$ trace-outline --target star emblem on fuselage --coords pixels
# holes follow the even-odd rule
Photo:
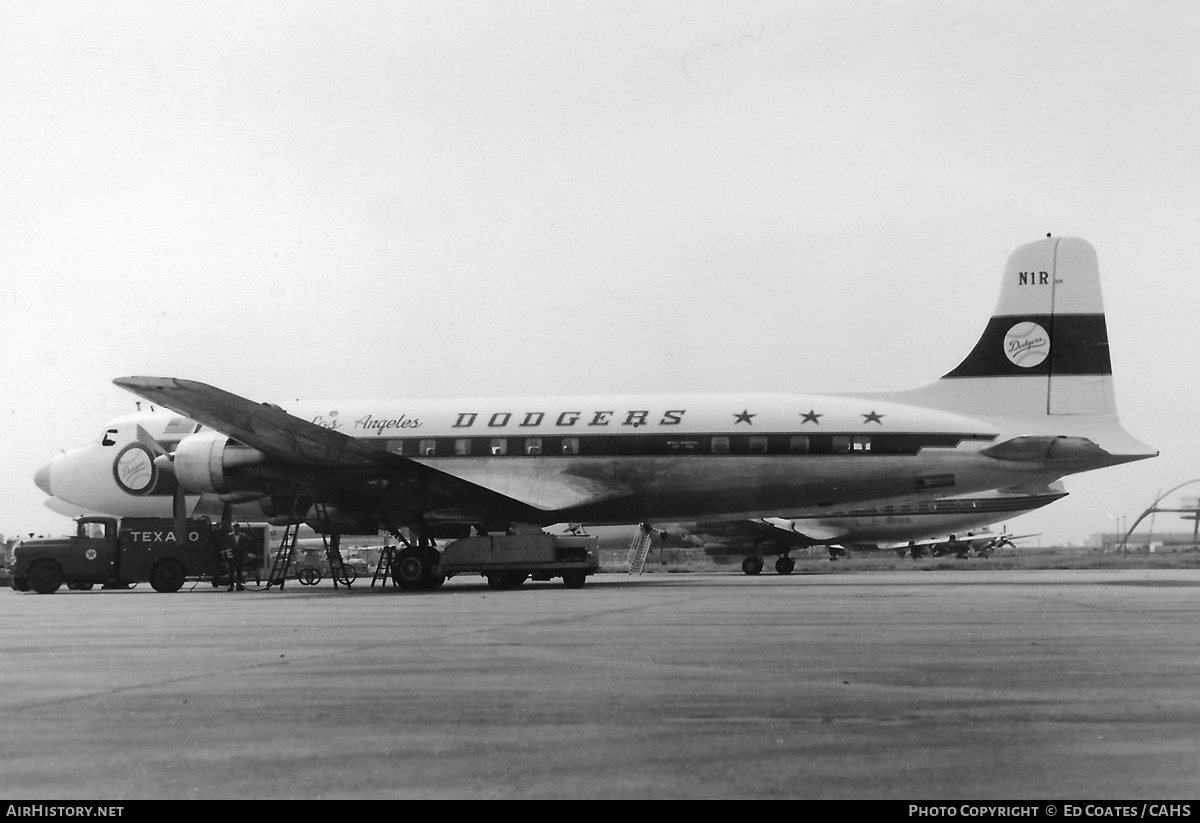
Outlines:
[[[885,415],[879,414],[872,410],[870,413],[862,414],[864,418],[864,424],[871,422],[875,422],[882,425],[881,418]]]
[[[735,425],[743,422],[753,426],[751,417],[757,416],[755,414],[749,413],[748,410],[744,410],[741,414],[734,414],[735,418]]]
[[[811,410],[806,413],[801,413],[802,418],[802,424],[811,422],[819,426],[819,418],[825,415],[814,412],[816,410]]]

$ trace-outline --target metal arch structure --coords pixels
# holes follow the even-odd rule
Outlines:
[[[1147,517],[1157,513],[1171,513],[1190,514],[1197,517],[1197,528],[1200,529],[1200,507],[1168,508],[1161,508],[1157,505],[1164,499],[1173,494],[1180,489],[1190,485],[1200,483],[1200,477],[1180,484],[1159,495],[1151,505],[1137,517],[1134,523],[1126,532],[1121,542],[1121,553],[1126,553],[1128,540],[1141,522]]]

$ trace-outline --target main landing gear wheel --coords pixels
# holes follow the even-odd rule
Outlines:
[[[754,576],[760,574],[764,564],[762,558],[757,556],[751,556],[745,558],[742,563],[742,570],[747,575]]]
[[[795,561],[791,558],[787,556],[782,556],[777,559],[775,566],[776,572],[781,575],[789,575],[794,571],[795,565]]]
[[[438,556],[435,548],[409,547],[400,551],[393,575],[393,580],[399,588],[409,590],[426,590],[435,588],[445,581],[444,575],[433,575],[433,566]]]

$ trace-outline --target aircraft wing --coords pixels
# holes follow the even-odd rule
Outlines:
[[[467,509],[527,513],[555,507],[556,501],[534,487],[524,499],[497,492],[296,417],[271,404],[259,403],[203,383],[170,377],[126,377],[114,379],[114,383],[158,405],[172,410],[263,453],[271,460],[298,470],[314,486],[351,492],[340,497],[353,500],[356,492],[379,501],[381,497],[403,497],[405,509],[419,515],[435,509]],[[375,481],[386,481],[387,495],[383,495]]]
[[[1041,533],[1032,533],[1016,535],[1004,533],[994,535],[995,538],[1011,542],[1018,540],[1041,536]]]
[[[778,518],[768,518],[760,521],[778,531],[787,532],[796,536],[800,545],[824,545],[838,540],[848,534],[850,530],[843,526],[836,526],[812,522],[808,522],[800,525],[795,521]]]
[[[744,542],[752,544],[776,541],[784,545],[803,547],[827,544],[844,536],[849,531],[843,527],[827,526],[816,523],[806,523],[801,527],[796,521],[780,518],[766,518],[750,520],[702,522],[687,525],[687,531],[706,542]]]
[[[380,452],[339,433],[293,417],[277,406],[253,401],[200,382],[175,378],[125,377],[114,379],[113,383],[152,402],[182,414],[208,427],[230,436],[270,456],[286,462],[317,466],[337,467],[379,465],[385,459]]]
[[[1009,534],[1004,532],[998,533],[985,531],[974,533],[965,533],[957,536],[958,541],[968,548],[974,548],[976,544],[986,541],[995,546],[999,545],[1001,541],[1012,541],[1039,536],[1041,533],[1034,533],[1018,535]],[[916,541],[888,544],[880,547],[887,550],[896,550],[904,548],[927,548],[948,545],[950,541],[949,534],[947,536]]]

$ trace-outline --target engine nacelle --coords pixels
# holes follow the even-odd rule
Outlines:
[[[263,453],[233,441],[227,436],[214,431],[204,431],[184,437],[176,447],[172,465],[177,482],[189,492],[225,494],[236,489],[230,488],[226,474],[228,470],[261,463],[266,459]]]

